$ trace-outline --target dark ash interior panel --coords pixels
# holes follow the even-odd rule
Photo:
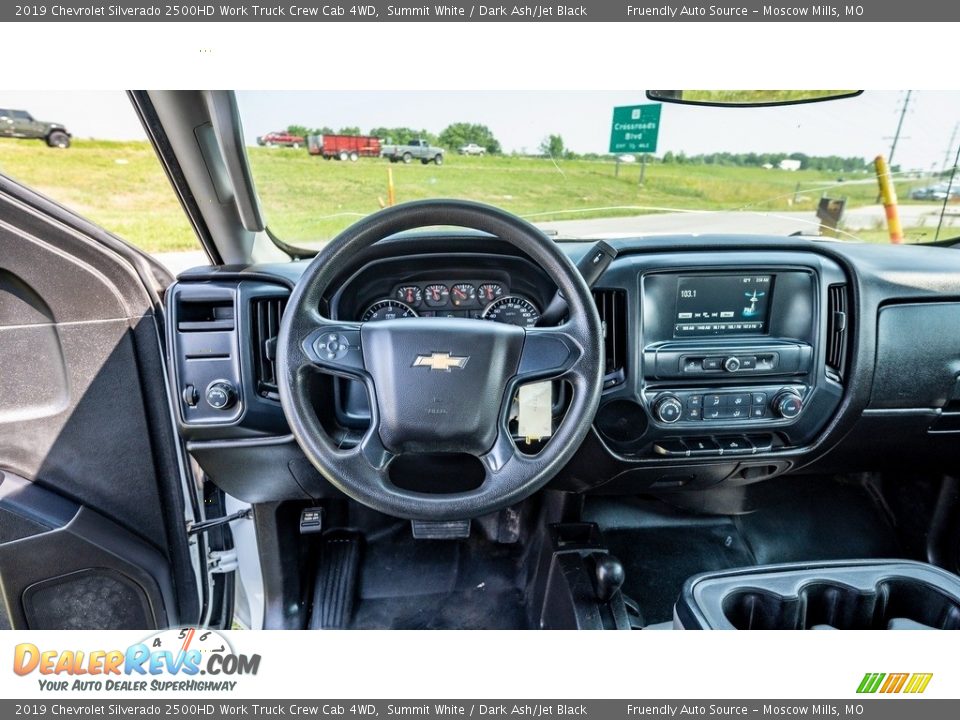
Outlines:
[[[879,311],[877,338],[876,368],[870,403],[871,408],[880,409],[942,408],[952,402],[960,402],[960,303],[922,303],[884,306]]]

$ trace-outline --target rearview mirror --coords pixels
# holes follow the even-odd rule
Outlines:
[[[862,94],[863,90],[647,90],[646,95],[649,100],[682,104],[727,107],[759,107],[787,105],[834,100],[852,97]]]

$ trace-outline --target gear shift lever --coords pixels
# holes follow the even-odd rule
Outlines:
[[[625,571],[623,565],[615,556],[604,554],[596,557],[594,571],[594,581],[596,596],[599,601],[603,603],[609,602],[621,588],[625,579]]]

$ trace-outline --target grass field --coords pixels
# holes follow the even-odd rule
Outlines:
[[[430,197],[463,197],[486,202],[536,221],[634,215],[673,209],[794,210],[813,213],[821,194],[847,197],[851,206],[871,204],[876,200],[876,182],[867,174],[849,176],[839,185],[835,174],[711,166],[648,165],[644,186],[638,186],[639,165],[622,164],[617,178],[612,160],[562,160],[516,157],[464,157],[449,155],[444,166],[390,164],[380,159],[362,159],[355,164],[311,158],[304,150],[251,148],[250,155],[254,176],[271,231],[291,244],[326,240],[362,216],[377,210],[386,198],[388,168],[393,172],[397,202]],[[68,151],[51,150],[39,141],[0,141],[0,171],[64,204],[142,248],[155,252],[198,248],[197,242],[149,144],[142,142],[76,141]],[[902,197],[922,181],[897,182]],[[882,233],[870,233],[868,239],[882,241]]]
[[[67,151],[50,149],[42,141],[20,141],[2,140],[0,144],[0,172],[65,205],[137,246],[152,252],[200,248],[197,239],[150,145],[145,142],[118,142],[78,140]]]

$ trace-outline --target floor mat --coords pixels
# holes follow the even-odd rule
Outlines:
[[[623,563],[625,570],[624,592],[639,604],[645,624],[669,621],[672,617],[673,607],[683,583],[688,577],[699,572],[745,566],[755,564],[755,560],[734,523],[726,517],[698,518],[683,515],[657,503],[619,500],[612,506],[604,502],[589,506],[585,519],[599,524],[609,551]]]
[[[491,543],[479,537],[477,531],[468,541],[413,540],[409,525],[404,523],[374,538],[368,538],[364,551],[351,627],[362,629],[386,628],[395,629],[518,629],[526,626],[526,611],[520,573],[522,547]]]
[[[527,625],[522,593],[519,589],[503,592],[491,591],[482,586],[460,592],[362,600],[357,605],[351,627],[355,629],[522,629]]]
[[[647,624],[671,620],[673,606],[686,579],[697,573],[763,564],[837,559],[905,557],[886,514],[873,495],[863,486],[820,477],[805,477],[784,481],[770,501],[754,512],[736,517],[693,515],[651,499],[589,499],[586,505],[583,519],[597,523],[610,550],[624,565],[627,574],[623,590],[638,603]]]
[[[800,561],[869,558],[906,558],[886,513],[869,491],[863,486],[822,477],[808,477],[794,482],[781,499],[752,513],[737,517],[737,524],[759,563],[764,564]]]

